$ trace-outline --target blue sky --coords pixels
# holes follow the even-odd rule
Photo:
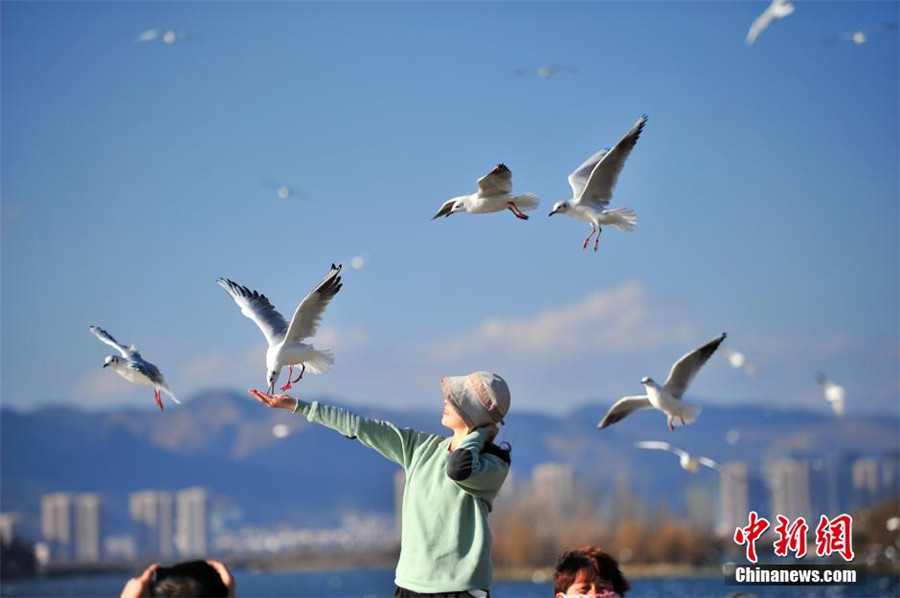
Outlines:
[[[821,370],[848,388],[848,412],[897,411],[900,388],[898,180],[898,40],[896,31],[873,34],[866,45],[822,46],[828,36],[898,20],[897,2],[798,2],[795,14],[772,24],[750,48],[742,40],[765,2],[427,3],[214,3],[4,2],[0,8],[2,42],[2,405],[26,409],[51,404],[154,406],[150,393],[100,368],[108,350],[87,332],[97,323],[159,365],[181,398],[208,389],[264,386],[263,336],[214,282],[224,276],[263,292],[287,315],[335,261],[344,263],[344,288],[330,306],[315,344],[336,351],[334,370],[302,381],[301,394],[325,394],[361,405],[440,407],[439,376],[492,369],[509,380],[515,407],[561,412],[586,402],[639,393],[641,376],[664,377],[675,358],[723,331],[762,371],[752,380],[716,357],[689,391],[706,402],[735,403],[754,400],[828,410],[813,377]],[[587,155],[615,143],[644,112],[651,117],[620,178],[612,205],[633,207],[640,221],[634,234],[605,229],[597,253],[581,251],[586,224],[546,215],[555,201],[571,196],[566,177]],[[507,213],[428,220],[444,199],[474,191],[475,180],[501,161],[513,169],[515,190],[537,192],[543,203],[527,223]],[[514,69],[555,63],[578,67],[549,79],[513,76]],[[155,28],[185,31],[179,43],[135,42],[137,34]],[[272,187],[282,183],[301,191],[282,201]],[[367,258],[363,270],[348,267],[353,255]]]

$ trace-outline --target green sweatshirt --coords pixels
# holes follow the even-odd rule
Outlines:
[[[402,466],[406,474],[406,484],[403,498],[401,552],[394,580],[397,586],[420,593],[431,593],[489,589],[492,580],[491,535],[487,520],[492,503],[508,473],[508,464],[496,455],[481,452],[488,434],[484,428],[477,429],[464,438],[455,451],[450,452],[450,438],[397,427],[389,422],[363,418],[344,409],[315,402],[299,401],[297,410],[311,422],[322,424],[362,443]]]

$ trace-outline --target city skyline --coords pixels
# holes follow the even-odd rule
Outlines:
[[[401,471],[394,483],[394,508],[390,514],[393,525],[378,519],[379,513],[346,514],[340,528],[308,528],[292,526],[287,522],[261,529],[251,520],[211,535],[208,530],[214,514],[207,508],[211,494],[201,487],[161,490],[144,489],[130,493],[128,499],[132,530],[103,535],[104,521],[100,507],[107,499],[98,493],[53,492],[42,497],[42,536],[38,552],[47,552],[46,564],[95,564],[130,553],[135,560],[184,558],[249,552],[274,553],[320,544],[351,548],[347,540],[355,535],[357,548],[385,540],[384,531],[393,530],[391,542],[399,543],[398,509],[404,487]],[[807,522],[816,521],[819,515],[834,516],[872,506],[899,489],[896,472],[872,464],[881,465],[873,456],[861,456],[843,462],[847,472],[828,469],[828,479],[853,476],[853,486],[838,497],[819,497],[812,488],[811,468],[820,456],[780,458],[758,470],[749,469],[744,461],[725,462],[717,485],[686,483],[684,509],[669,512],[669,517],[690,522],[695,528],[729,538],[737,527],[745,525],[749,510],[774,521],[776,515],[783,515],[792,521],[801,516]],[[501,498],[498,508],[507,509],[533,500],[549,513],[566,513],[587,497],[570,463],[544,462],[535,466],[525,484]],[[627,517],[646,522],[657,516],[639,505]],[[633,497],[634,487],[622,487],[618,479],[616,492]],[[2,513],[4,522],[17,518],[16,514]],[[823,507],[834,499],[838,501],[837,509]],[[100,546],[116,546],[114,556]],[[602,502],[592,504],[598,514],[602,509]],[[871,472],[863,476],[856,474],[861,467]],[[757,487],[762,482],[766,496],[761,496]]]

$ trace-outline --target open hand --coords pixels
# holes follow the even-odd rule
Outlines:
[[[247,392],[260,402],[270,408],[276,408],[292,410],[296,407],[299,400],[286,394],[269,395],[260,391],[255,389],[252,389]]]

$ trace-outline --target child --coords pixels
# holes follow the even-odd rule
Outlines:
[[[507,476],[510,460],[509,453],[492,442],[510,406],[510,395],[506,382],[496,374],[480,371],[468,375],[442,378],[440,383],[444,396],[444,408],[441,423],[454,433],[450,438],[397,427],[389,422],[363,418],[343,409],[314,402],[308,403],[283,394],[270,396],[254,389],[248,392],[270,408],[289,409],[306,417],[309,421],[327,426],[372,448],[404,468],[406,480],[402,506],[402,526],[401,551],[395,577],[395,596],[406,597],[425,595],[452,598],[487,597],[492,577],[491,535],[487,520],[493,501]]]
[[[622,574],[615,559],[594,545],[568,551],[561,556],[557,564],[555,574],[555,598],[562,598],[574,596],[588,596],[594,598],[611,598],[624,597],[631,586]]]

